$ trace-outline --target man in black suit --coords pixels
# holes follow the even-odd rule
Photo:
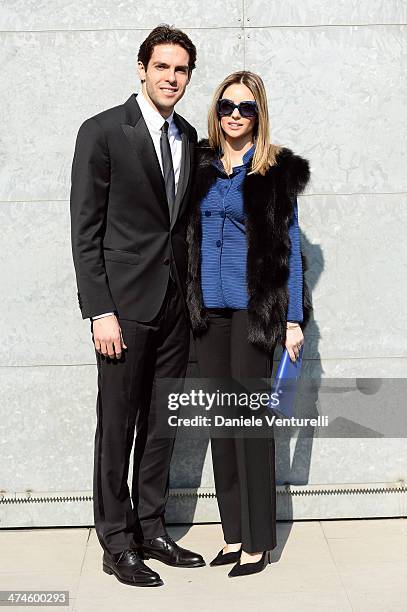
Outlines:
[[[169,468],[174,440],[157,434],[157,419],[152,416],[158,378],[184,379],[189,353],[189,329],[185,299],[186,263],[186,213],[190,189],[194,146],[197,140],[196,130],[173,109],[183,95],[195,65],[196,49],[186,34],[169,26],[156,27],[141,45],[138,56],[138,66],[142,87],[140,94],[131,96],[125,103],[95,115],[83,123],[78,134],[72,168],[71,213],[72,248],[78,288],[78,298],[83,318],[90,318],[98,369],[97,425],[95,440],[94,487],[94,513],[97,535],[104,550],[103,569],[125,583],[140,586],[157,586],[163,584],[159,575],[144,564],[143,558],[155,558],[173,566],[196,567],[206,564],[201,556],[178,546],[166,531],[164,517],[169,485]],[[131,494],[128,486],[129,459],[134,441],[134,458]]]

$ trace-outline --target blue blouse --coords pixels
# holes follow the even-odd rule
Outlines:
[[[217,179],[201,202],[202,234],[201,257],[201,281],[204,305],[208,308],[228,308],[242,310],[246,309],[248,304],[248,295],[246,281],[247,248],[242,188],[247,169],[254,152],[254,145],[243,155],[243,164],[232,169],[232,174],[227,176],[221,161],[217,159],[213,162],[220,172]],[[289,260],[289,276],[288,281],[289,303],[287,317],[288,321],[303,321],[302,300],[302,268],[297,201],[295,201],[293,217],[289,226],[289,234],[291,245]]]

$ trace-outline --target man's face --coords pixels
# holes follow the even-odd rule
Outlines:
[[[166,118],[170,115],[175,105],[183,96],[190,77],[188,68],[189,56],[188,52],[181,46],[174,44],[161,44],[155,46],[151,57],[146,69],[140,61],[138,67],[140,78],[145,81],[144,86],[144,92],[152,105]]]

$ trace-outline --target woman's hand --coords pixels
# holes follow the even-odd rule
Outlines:
[[[285,346],[289,354],[291,361],[295,362],[298,357],[300,349],[304,342],[304,337],[300,326],[297,323],[296,325],[287,323]]]

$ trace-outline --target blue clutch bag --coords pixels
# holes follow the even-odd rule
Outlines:
[[[272,399],[269,407],[271,411],[275,412],[280,416],[290,418],[294,416],[294,409],[297,386],[297,381],[301,373],[302,364],[303,346],[302,346],[296,361],[292,362],[289,356],[287,349],[284,349],[276,374],[271,393],[273,397],[278,399],[278,403]]]

